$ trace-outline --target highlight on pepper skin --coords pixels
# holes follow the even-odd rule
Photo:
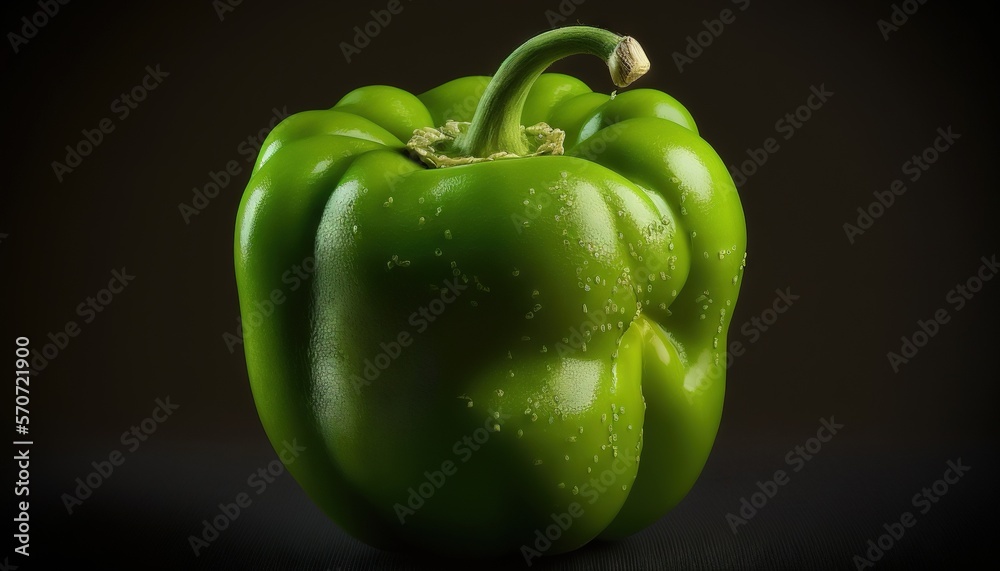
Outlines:
[[[720,423],[725,385],[726,341],[746,262],[746,228],[739,194],[728,171],[681,102],[651,87],[601,94],[574,77],[544,72],[554,61],[579,53],[603,59],[618,89],[636,81],[651,65],[636,40],[601,29],[574,25],[532,37],[503,62],[495,75],[458,78],[418,95],[390,86],[357,87],[329,109],[292,114],[273,129],[262,146],[237,215],[234,250],[241,311],[246,316],[281,283],[281,276],[292,261],[314,260],[302,295],[288,296],[262,324],[244,332],[248,372],[261,423],[276,450],[292,437],[309,451],[287,467],[305,491],[341,528],[374,547],[471,556],[519,553],[529,564],[540,556],[576,550],[594,540],[624,538],[656,522],[683,500],[707,461]]]

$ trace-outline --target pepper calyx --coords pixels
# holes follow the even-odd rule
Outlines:
[[[521,134],[529,151],[523,154],[506,151],[500,151],[484,156],[474,156],[464,155],[457,151],[454,144],[456,139],[468,132],[472,122],[447,121],[441,128],[426,127],[415,130],[412,137],[406,145],[413,156],[431,168],[442,168],[504,159],[530,157],[546,155],[564,155],[565,131],[554,128],[543,122],[530,126],[521,126]]]

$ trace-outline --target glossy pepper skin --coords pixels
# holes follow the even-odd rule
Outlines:
[[[405,148],[415,130],[474,120],[490,77],[459,78],[418,96],[387,85],[363,87],[347,94],[332,109],[294,114],[276,127],[264,143],[239,211],[234,247],[250,382],[263,426],[276,450],[294,441],[306,450],[287,467],[314,501],[340,526],[370,545],[466,555],[556,553],[576,549],[597,537],[618,538],[639,531],[671,510],[692,487],[707,459],[722,415],[726,337],[745,265],[746,233],[739,196],[723,162],[698,133],[690,113],[669,95],[652,89],[629,90],[611,98],[564,74],[534,75],[519,118],[522,126],[543,122],[566,133],[563,155],[511,158],[431,169]],[[283,299],[270,315],[254,321],[252,314],[278,291]],[[548,545],[536,533],[562,521],[557,538]]]

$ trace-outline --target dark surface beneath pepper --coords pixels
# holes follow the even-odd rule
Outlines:
[[[713,569],[855,569],[854,555],[861,555],[905,512],[913,512],[916,521],[876,564],[876,569],[967,568],[993,560],[997,526],[996,507],[1000,499],[993,476],[1000,464],[993,448],[971,446],[961,452],[961,463],[971,468],[924,515],[911,503],[913,496],[942,478],[948,460],[958,460],[953,450],[892,450],[854,445],[862,439],[845,428],[796,473],[783,456],[803,442],[789,437],[785,448],[761,447],[723,427],[720,440],[727,449],[712,456],[699,482],[680,506],[648,529],[621,542],[593,543],[571,554],[533,559],[531,568],[560,570]],[[176,447],[158,450],[156,460],[130,459],[128,471],[115,485],[114,495],[84,506],[71,518],[56,504],[37,515],[40,561],[80,561],[80,557],[118,569],[120,561],[134,561],[147,569],[299,569],[342,571],[441,569],[447,561],[380,551],[353,539],[325,517],[286,472],[258,496],[244,484],[248,466],[267,466],[270,448],[218,447],[193,450]],[[237,489],[249,492],[254,502],[196,558],[187,544],[187,536],[201,531],[200,520],[220,513],[215,503],[233,501]],[[739,511],[741,498],[757,491],[756,481],[769,480],[777,468],[788,471],[788,482],[734,534],[725,516]],[[527,569],[521,556],[497,560],[471,560],[459,566],[481,569]],[[200,466],[214,466],[207,474]],[[892,468],[884,468],[891,456]]]

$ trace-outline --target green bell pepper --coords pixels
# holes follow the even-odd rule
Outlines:
[[[306,449],[288,469],[315,502],[346,531],[371,545],[474,556],[521,551],[527,558],[576,549],[595,538],[620,538],[641,530],[673,508],[693,486],[713,445],[723,407],[726,337],[745,265],[745,223],[737,190],[723,162],[700,136],[689,112],[667,94],[646,88],[612,95],[595,93],[576,78],[542,72],[557,59],[580,52],[604,58],[616,85],[624,87],[646,71],[649,63],[635,40],[581,25],[542,33],[516,50],[492,77],[459,78],[418,96],[390,86],[362,87],[346,95],[331,110],[301,112],[285,119],[266,138],[240,206],[235,237],[235,261],[249,379],[262,423],[276,450],[294,441]],[[249,319],[269,299],[271,315]]]

